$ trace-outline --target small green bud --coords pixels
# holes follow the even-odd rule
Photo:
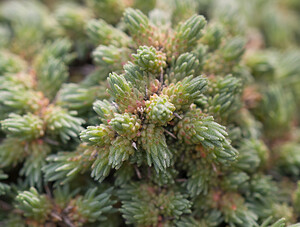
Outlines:
[[[109,123],[109,124],[119,135],[132,139],[138,136],[139,134],[139,130],[141,127],[141,120],[137,118],[137,116],[133,114],[127,113],[123,113],[125,114],[115,114],[115,116]]]
[[[30,113],[27,113],[29,114],[23,116],[15,114],[11,114],[10,113],[9,118],[1,122],[2,128],[8,135],[9,137],[13,137],[20,138],[24,140],[31,140],[39,138],[43,136],[44,134],[44,122],[37,116]]]
[[[142,46],[137,50],[137,54],[132,55],[135,60],[134,63],[139,66],[141,71],[145,71],[150,72],[154,74],[162,72],[162,69],[166,67],[166,57],[164,53],[160,51],[157,51],[154,47]]]
[[[169,97],[165,95],[160,95],[159,97],[156,93],[149,98],[151,99],[145,102],[146,107],[145,111],[147,114],[147,119],[149,119],[152,123],[160,125],[165,125],[172,120],[174,116],[173,113],[175,111],[175,107],[170,101]]]
[[[170,77],[170,81],[172,82],[176,81],[175,82],[182,80],[187,77],[193,75],[199,75],[196,73],[198,73],[200,66],[199,60],[198,60],[196,55],[194,54],[189,53],[185,53],[183,54],[182,54],[177,58],[174,66],[173,67],[172,77]]]
[[[130,112],[132,113],[136,111],[138,107],[142,107],[144,102],[144,94],[139,91],[138,89],[134,88],[132,84],[126,80],[124,76],[123,75],[119,75],[115,73],[111,73],[109,76],[108,80],[109,88],[108,92],[115,98],[115,101],[121,111]]]
[[[237,37],[228,41],[225,45],[221,50],[222,51],[222,55],[226,61],[230,61],[237,60],[241,57],[244,52],[245,40],[239,37]]]
[[[98,126],[88,126],[86,130],[84,130],[80,133],[80,137],[82,141],[88,143],[89,145],[102,146],[106,145],[111,143],[112,139],[113,139],[115,134],[107,125],[102,124]]]
[[[149,20],[146,15],[143,14],[140,10],[136,10],[131,8],[127,8],[124,13],[124,21],[126,25],[130,32],[131,33],[134,35],[143,34],[149,27]]]
[[[130,52],[129,48],[123,47],[117,47],[110,45],[111,46],[107,46],[99,45],[93,52],[92,56],[96,64],[101,66],[108,67],[113,71],[121,71],[122,69],[122,65],[129,60]]]
[[[224,34],[223,28],[222,26],[218,24],[214,24],[214,25],[208,27],[204,35],[201,40],[201,43],[208,45],[210,50],[215,50],[220,46],[222,39],[222,38]]]
[[[173,103],[176,108],[176,110],[183,110],[188,109],[191,104],[198,99],[202,97],[201,96],[206,89],[207,87],[207,81],[204,77],[200,76],[193,78],[193,76],[189,76],[180,81],[175,84],[171,84],[163,89],[162,93],[168,96],[171,102],[172,103]]]
[[[117,111],[116,107],[112,105],[109,101],[105,100],[101,101],[102,100],[96,100],[93,105],[93,109],[99,116],[103,124],[108,124],[113,117],[114,119],[114,114],[118,112]]]
[[[204,17],[199,15],[194,15],[184,22],[179,24],[176,29],[175,32],[175,36],[170,47],[170,51],[168,53],[168,57],[177,56],[181,54],[182,53],[189,51],[193,48],[194,48],[199,39],[202,37],[202,30],[205,26],[206,25],[206,21]]]
[[[30,218],[34,219],[35,221],[43,223],[45,221],[46,221],[51,212],[52,206],[51,201],[44,195],[40,195],[35,188],[31,187],[29,191],[26,191],[20,192],[16,198],[17,204],[17,208],[18,208],[24,212],[24,216]]]
[[[89,21],[87,25],[87,33],[93,43],[97,44],[108,45],[112,45],[118,47],[125,46],[123,47],[128,46],[130,39],[125,33],[118,29],[105,22],[104,20],[100,19],[96,20],[94,19],[90,21]]]

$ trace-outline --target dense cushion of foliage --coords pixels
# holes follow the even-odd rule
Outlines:
[[[67,226],[145,226],[212,227],[216,226],[247,227],[300,227],[300,209],[300,116],[300,2],[295,0],[110,0],[7,0],[0,3],[0,226],[14,227]]]

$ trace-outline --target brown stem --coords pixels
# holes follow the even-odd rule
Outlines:
[[[177,138],[174,134],[169,131],[165,129],[164,130],[165,132],[172,137],[172,138],[177,139]]]
[[[139,179],[143,179],[142,178],[141,174],[138,168],[136,167],[138,166],[134,166],[136,173]]]
[[[182,117],[177,113],[174,113],[174,116],[180,119],[181,121]]]
[[[63,217],[63,221],[70,227],[76,227],[71,221],[68,217],[64,216]]]

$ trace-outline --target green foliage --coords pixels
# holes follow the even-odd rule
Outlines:
[[[114,118],[109,122],[109,124],[112,128],[114,130],[120,135],[128,138],[131,139],[137,136],[137,133],[141,126],[141,123],[139,119],[137,119],[136,115],[128,114],[129,113],[125,113],[123,114],[115,114]]]
[[[9,185],[2,182],[0,182],[0,195],[4,195],[10,188],[10,187]],[[2,170],[0,173],[0,180],[4,180],[8,178],[8,175],[4,173],[3,172]]]
[[[148,37],[147,36],[150,32],[152,28],[151,29],[151,25],[149,25],[149,20],[140,10],[136,10],[129,8],[130,9],[126,9],[124,13],[124,21],[128,30],[129,30],[132,35],[134,40],[141,39],[140,42],[145,42]],[[145,37],[147,37],[142,39],[140,38],[144,36]]]
[[[231,161],[235,160],[237,156],[237,151],[231,147],[230,143],[226,137],[228,136],[227,132],[225,131],[225,127],[213,121],[213,117],[202,113],[201,110],[195,108],[195,106],[191,106],[190,110],[182,120],[180,120],[175,128],[178,138],[188,144],[200,144],[206,149],[210,150],[212,158],[219,162]]]
[[[121,111],[128,110],[126,111],[130,112],[134,111],[140,104],[140,101],[142,97],[142,93],[140,92],[136,89],[134,89],[132,84],[126,81],[125,77],[123,75],[119,75],[115,73],[113,73],[109,75],[108,82],[110,86],[109,91],[109,92],[113,98],[114,97],[116,102]]]
[[[100,66],[110,66],[111,71],[120,71],[122,67],[122,64],[128,60],[129,54],[129,49],[128,49],[124,47],[108,46],[100,45],[94,50],[93,54],[93,58],[96,64]]]
[[[152,124],[149,125],[141,131],[141,139],[140,141],[143,148],[146,151],[147,163],[150,166],[154,165],[154,167],[157,172],[162,171],[163,171],[168,167],[170,166],[170,162],[172,157],[172,154],[168,147],[166,143],[166,137],[165,139],[163,128],[159,127],[156,127]]]
[[[91,112],[91,109],[95,100],[98,98],[106,98],[106,94],[105,89],[99,86],[94,86],[88,87],[90,86],[81,85],[73,83],[66,83],[68,84],[63,84],[58,94],[56,104],[57,104],[67,109],[72,111],[76,111],[80,117],[86,117],[87,113]]]
[[[184,214],[187,214],[191,212],[190,208],[191,206],[190,202],[186,198],[178,192],[175,192],[171,190],[168,191],[164,190],[156,194],[156,190],[155,186],[144,184],[135,184],[131,185],[124,186],[120,189],[118,194],[122,201],[122,205],[121,210],[123,216],[126,220],[126,224],[136,223],[140,225],[159,225],[161,220],[157,217],[161,216],[172,219],[177,219]]]
[[[6,74],[16,73],[21,71],[22,70],[26,67],[26,62],[21,58],[17,55],[12,54],[12,53],[1,50],[0,55],[0,75],[2,76]]]
[[[175,84],[171,84],[167,87],[163,89],[163,94],[168,95],[171,101],[175,106],[177,111],[182,110],[187,110],[192,103],[201,98],[203,93],[206,89],[207,84],[207,80],[204,78],[200,76],[193,78],[193,76],[187,76],[189,77],[185,77],[182,81],[180,81]]]
[[[83,0],[65,1],[55,0],[29,1],[14,0],[0,2],[0,207],[0,226],[17,227],[64,226],[77,227],[92,226],[143,226],[214,227],[219,226],[242,227],[296,227],[300,216],[299,199],[300,152],[299,115],[300,91],[299,44],[299,4],[294,0],[267,1],[263,0],[185,0]]]
[[[173,78],[177,81],[184,80],[185,78],[186,77],[197,74],[198,70],[199,72],[200,64],[199,59],[194,54],[188,53],[182,53],[176,60],[176,61],[172,67],[172,72],[173,70],[172,74],[171,72],[172,78],[169,79],[173,82]]]
[[[100,146],[100,147],[110,143],[110,142],[114,136],[114,134],[112,130],[108,127],[105,125],[102,125],[98,126],[90,126],[85,130],[81,132],[80,136],[82,141],[87,143],[90,145],[95,145]]]
[[[166,67],[166,58],[165,54],[162,53],[164,52],[156,51],[156,49],[152,47],[142,46],[137,50],[137,54],[132,55],[135,60],[134,63],[138,66],[139,66],[141,71],[151,72],[152,73],[159,73],[163,70],[162,69]]]
[[[94,102],[93,107],[94,111],[98,114],[100,119],[101,119],[102,123],[107,124],[108,124],[113,117],[114,117],[114,113],[118,112],[117,111],[116,107],[106,100],[100,101],[102,100],[96,100],[98,101]]]
[[[286,143],[278,148],[279,157],[278,160],[277,164],[280,170],[281,171],[286,174],[288,174],[294,176],[299,176],[300,172],[299,173],[300,155],[300,148],[299,143],[295,143],[291,142],[292,143]]]
[[[118,47],[127,46],[130,41],[129,37],[123,32],[118,29],[115,28],[101,19],[97,20],[90,20],[87,25],[87,33],[92,42],[93,42],[97,45],[101,44],[106,45],[112,45]]]
[[[76,152],[60,152],[56,154],[51,155],[47,157],[48,164],[43,166],[42,170],[44,171],[46,181],[55,181],[55,185],[61,185],[65,184],[73,179],[81,173],[85,172],[92,164],[90,158],[91,155],[95,153],[95,150],[88,147],[84,144],[83,144],[77,148]]]
[[[104,192],[100,194],[97,194],[97,188],[92,188],[87,191],[83,197],[80,197],[76,199],[76,205],[78,208],[78,215],[85,220],[89,222],[94,222],[97,220],[103,221],[107,218],[102,214],[110,213],[113,209],[112,205],[115,202],[110,199],[111,193],[111,189]]]
[[[112,24],[116,24],[120,19],[122,15],[122,12],[126,6],[125,3],[125,1],[119,0],[106,0],[102,1],[92,0],[87,0],[87,3],[97,16]]]
[[[109,175],[111,168],[111,167],[109,164],[109,153],[107,149],[104,148],[97,150],[98,154],[96,153],[97,156],[95,160],[92,164],[91,169],[92,167],[91,177],[95,179],[97,181],[101,182]]]
[[[241,91],[241,81],[238,79],[229,75],[227,77],[221,78],[215,82],[212,86],[212,89],[214,89],[213,93],[214,95],[209,97],[208,100],[208,110],[206,110],[210,113],[212,113],[217,117],[218,117],[222,116],[222,120],[223,119],[235,113],[240,107],[241,103],[240,99]]]
[[[8,137],[12,137],[19,138],[23,140],[31,140],[36,139],[44,135],[43,126],[43,122],[38,116],[31,114],[26,115],[22,116],[15,114],[10,114],[8,118],[1,122],[2,128],[3,131],[7,133]]]
[[[173,113],[174,112],[176,108],[175,107],[166,95],[157,96],[155,93],[154,95],[149,98],[151,99],[145,102],[146,109],[145,112],[147,113],[147,117],[151,123],[159,125],[164,125],[172,120],[174,116]]]
[[[276,137],[281,135],[282,133],[287,131],[290,127],[290,121],[293,117],[295,107],[294,103],[295,101],[290,91],[285,91],[279,84],[271,86],[263,92],[263,97],[258,105],[259,110],[254,110],[257,118],[264,122],[266,133],[271,137]],[[280,131],[276,131],[275,129],[280,127],[281,129]],[[265,117],[266,113],[268,117]]]
[[[258,168],[265,165],[267,158],[268,160],[269,154],[266,146],[262,141],[251,139],[252,140],[247,140],[241,141],[240,145],[239,146],[239,154],[236,164],[235,162],[235,166],[242,170],[246,172],[253,172],[257,171]]]
[[[195,167],[191,165],[188,170],[188,174],[189,178],[185,184],[190,196],[193,198],[201,194],[202,194],[206,195],[208,192],[211,180],[214,176],[214,174],[209,166],[204,163],[197,163],[198,167],[201,164],[206,168],[199,168],[201,167],[195,168]]]
[[[28,112],[33,112],[38,111],[44,99],[44,95],[40,92],[35,91],[30,89],[31,83],[31,77],[25,74],[21,74],[17,77],[9,77],[11,76],[0,77],[0,104],[1,108],[0,113],[1,118],[7,117],[8,114],[13,111],[17,113]],[[22,78],[24,79],[28,76],[28,85],[21,82]]]
[[[29,191],[25,191],[20,193],[19,194],[16,198],[17,204],[17,208],[18,208],[24,212],[24,216],[27,217],[31,218],[41,223],[46,220],[50,214],[51,210],[51,204],[50,202],[45,195],[39,195],[39,194],[36,189],[32,187]]]
[[[192,47],[196,44],[203,34],[202,35],[202,30],[206,24],[206,21],[204,17],[199,15],[194,15],[184,22],[179,24],[175,30],[175,39],[173,42],[181,48],[176,49],[178,50],[173,50],[173,52],[175,51],[180,54],[186,52],[190,51]]]
[[[106,215],[113,212],[113,208],[112,205],[116,202],[111,199],[112,189],[103,190],[101,191],[96,187],[90,189],[83,195],[78,195],[78,191],[70,191],[69,187],[57,188],[53,194],[54,198],[50,198],[49,195],[39,194],[35,188],[31,187],[29,191],[20,192],[16,199],[16,208],[20,209],[24,216],[28,218],[33,225],[40,225],[46,221],[51,221],[56,224],[60,223],[64,220],[77,226],[82,226],[85,224],[106,220]],[[74,207],[73,211],[66,209],[69,207]]]
[[[1,154],[0,152],[1,164],[1,168],[13,166],[15,166],[25,158],[26,154],[25,150],[24,143],[17,138],[8,138],[3,140],[0,146]]]
[[[112,168],[119,169],[123,162],[129,159],[130,155],[131,155],[134,153],[134,149],[130,141],[126,138],[119,136],[112,142],[112,146],[110,148],[109,165],[113,166],[112,167]]]
[[[81,126],[84,122],[85,121],[79,118],[73,116],[76,115],[76,112],[69,112],[66,110],[59,107],[51,106],[45,111],[44,116],[44,118],[47,125],[47,129],[49,134],[52,135],[59,136],[62,141],[65,142],[71,138],[75,138],[78,137],[78,133],[83,129]]]
[[[43,143],[39,141],[39,142],[35,143],[31,143],[29,148],[30,150],[30,154],[26,159],[24,163],[23,167],[20,171],[20,174],[26,177],[25,182],[25,184],[32,186],[37,186],[35,187],[41,188],[41,187],[43,183],[42,181],[43,177],[42,172],[42,168],[46,163],[46,159],[47,155],[51,152],[51,150],[50,146],[45,143]]]

